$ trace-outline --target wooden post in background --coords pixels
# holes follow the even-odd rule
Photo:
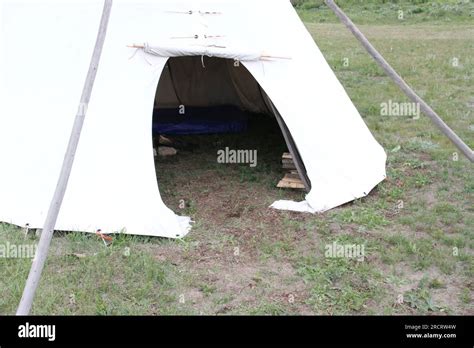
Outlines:
[[[431,120],[452,143],[472,162],[474,162],[474,151],[466,144],[463,141],[441,118],[422,98],[417,95],[414,91],[390,65],[368,40],[349,18],[337,5],[333,0],[325,0],[325,2],[334,12],[342,22],[354,35],[378,64],[399,87],[413,102],[417,103],[424,114],[428,116]]]

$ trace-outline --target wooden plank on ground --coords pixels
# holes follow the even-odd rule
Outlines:
[[[296,169],[295,165],[293,164],[284,164],[283,163],[282,168],[285,169],[291,170]]]
[[[287,173],[283,179],[278,183],[277,188],[281,188],[304,189],[305,187],[303,183],[297,174],[296,175],[294,174]]]

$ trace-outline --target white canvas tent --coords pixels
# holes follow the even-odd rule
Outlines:
[[[304,164],[311,186],[305,202],[315,211],[324,211],[366,195],[385,177],[386,153],[373,137],[288,0],[249,0],[179,1],[163,0],[121,1],[115,0],[106,39],[72,173],[56,226],[57,230],[95,232],[98,228],[105,232],[123,231],[128,233],[176,238],[184,236],[190,229],[190,218],[176,216],[161,200],[154,166],[151,131],[152,112],[157,85],[169,57],[204,56],[240,60],[272,102],[289,130]],[[102,9],[102,1],[37,1],[1,1],[0,12],[0,220],[22,226],[27,223],[33,228],[41,228],[55,187],[93,49]],[[144,49],[129,49],[130,43],[143,45]]]

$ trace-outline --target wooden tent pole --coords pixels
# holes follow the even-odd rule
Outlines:
[[[99,29],[96,42],[82,94],[78,111],[76,115],[73,127],[57,184],[48,212],[41,235],[39,243],[22,296],[19,306],[16,315],[28,315],[31,309],[36,290],[38,286],[47,256],[57,219],[67,186],[86,114],[98,68],[102,51],[104,44],[113,1],[111,0],[105,0]]]
[[[349,18],[337,5],[333,0],[325,0],[325,2],[334,12],[343,23],[361,43],[368,52],[378,64],[411,100],[419,105],[424,114],[428,116],[432,121],[451,142],[472,162],[474,162],[474,151],[466,144],[463,141],[441,118],[422,98],[417,95],[414,91],[390,65],[368,40]]]

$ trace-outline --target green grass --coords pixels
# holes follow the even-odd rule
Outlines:
[[[375,269],[366,263],[344,259],[325,259],[315,260],[310,258],[302,261],[298,271],[305,281],[310,284],[311,288],[308,303],[312,305],[316,313],[333,314],[343,314],[364,311],[367,300],[378,300],[383,294],[383,289],[378,287],[376,281],[380,276]]]
[[[423,116],[418,120],[380,116],[380,104],[389,100],[405,102],[406,98],[382,72],[353,37],[319,1],[303,1],[297,11],[374,135],[388,152],[387,177],[369,196],[323,214],[307,215],[274,211],[266,207],[278,199],[301,199],[304,194],[274,189],[282,173],[277,159],[285,149],[278,133],[267,132],[265,138],[256,134],[210,138],[196,153],[183,153],[162,163],[158,174],[163,198],[170,208],[196,220],[192,232],[181,241],[122,235],[115,236],[112,245],[107,248],[95,234],[56,233],[33,309],[34,314],[160,315],[175,314],[241,314],[264,315],[303,314],[473,314],[474,182],[473,166],[461,156],[453,156],[457,149]],[[358,1],[337,1],[392,65],[470,146],[474,148],[474,48],[473,1]],[[31,264],[29,259],[0,259],[0,314],[14,314]],[[224,143],[230,147],[258,148],[260,165],[253,169],[246,166],[224,166],[215,164],[215,150]],[[341,245],[364,245],[365,260],[325,257],[325,246],[335,242]],[[36,244],[37,238],[7,224],[0,224],[0,244]],[[400,8],[405,12],[404,21],[397,18]],[[179,209],[180,200],[185,200],[185,209]],[[452,66],[455,57],[460,64]]]
[[[468,23],[474,19],[474,3],[470,0],[340,0],[336,2],[350,17],[355,22],[359,24],[372,24],[376,25],[385,24],[408,25],[416,23],[437,23],[450,24],[454,22],[459,23],[459,22]],[[323,0],[295,0],[297,10],[302,19],[307,22],[323,23],[332,22],[337,22],[337,19],[331,10],[325,5]]]

